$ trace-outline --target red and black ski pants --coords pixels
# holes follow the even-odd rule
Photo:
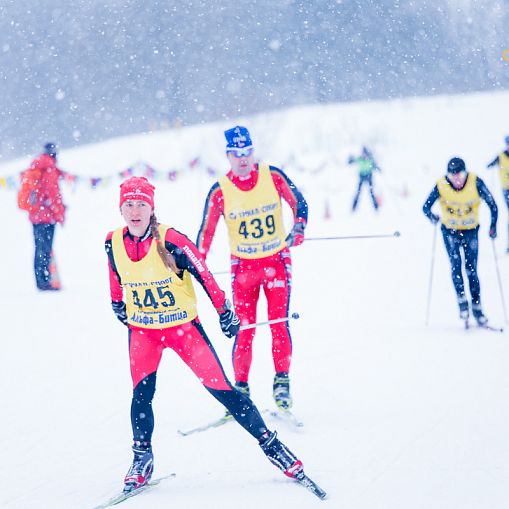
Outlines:
[[[258,439],[268,430],[258,410],[248,396],[234,389],[226,377],[221,364],[198,318],[190,322],[165,329],[147,329],[129,326],[129,356],[134,390],[131,408],[131,418],[134,440],[150,442],[154,427],[154,416],[152,404],[156,386],[156,375],[164,348],[171,348],[190,368],[209,392],[230,411],[236,420],[253,436]]]
[[[289,249],[286,248],[274,255],[258,259],[242,259],[232,256],[232,288],[235,311],[240,320],[242,325],[255,324],[257,316],[257,305],[261,288],[263,288],[268,304],[268,319],[273,320],[288,317],[291,289],[291,259]],[[292,352],[292,344],[288,321],[270,325],[272,337],[272,352],[274,365],[276,373],[288,373],[290,368]],[[232,352],[235,381],[247,383],[252,360],[252,344],[255,333],[255,328],[239,331]]]

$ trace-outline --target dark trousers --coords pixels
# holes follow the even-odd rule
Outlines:
[[[356,197],[355,197],[352,209],[355,210],[356,206],[357,206],[362,186],[365,182],[368,186],[373,202],[374,208],[378,210],[378,206],[376,198],[374,194],[372,182],[372,174],[367,174],[365,175],[360,175],[359,185]]]
[[[34,265],[37,288],[42,288],[50,285],[50,274],[49,269],[55,226],[54,224],[34,224],[33,226],[35,242],[35,254]]]
[[[451,272],[453,284],[457,294],[459,303],[467,301],[465,294],[464,283],[461,268],[461,258],[460,249],[462,248],[464,252],[466,272],[469,284],[473,307],[480,307],[480,285],[477,273],[478,247],[478,227],[468,230],[454,230],[441,226],[446,249],[450,259],[452,271]]]

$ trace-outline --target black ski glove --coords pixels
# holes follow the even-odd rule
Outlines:
[[[115,314],[121,323],[122,323],[127,326],[128,326],[128,319],[126,309],[126,305],[123,301],[117,302],[112,301],[112,307]]]
[[[437,222],[441,219],[440,218],[439,216],[435,214],[431,214],[430,217],[430,221],[434,224],[439,223]]]
[[[222,307],[223,311],[219,311],[219,317],[221,329],[224,335],[229,338],[233,338],[238,334],[240,327],[240,321],[239,319],[231,308],[231,304],[229,300],[225,298],[225,302]]]
[[[496,226],[492,226],[489,231],[489,236],[493,239],[495,239],[497,237],[497,233]]]
[[[301,245],[304,241],[304,231],[306,224],[303,222],[298,222],[294,224],[294,225],[291,231],[285,240],[287,247],[297,246]]]

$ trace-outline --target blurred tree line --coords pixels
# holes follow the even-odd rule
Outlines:
[[[0,160],[36,153],[44,142],[51,139],[64,148],[118,136],[245,115],[304,104],[352,101],[506,89],[509,77],[509,62],[501,57],[508,48],[509,0],[494,1],[454,0],[446,3],[435,0],[401,2],[392,0],[383,3],[367,0],[253,0],[249,3],[226,0],[144,0],[32,0],[28,3],[6,0],[0,4],[0,98]]]

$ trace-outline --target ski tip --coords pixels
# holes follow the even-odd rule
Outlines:
[[[401,235],[399,231],[395,231],[397,232],[394,232],[394,236],[397,237],[399,237]]]
[[[297,313],[293,313],[292,316],[293,319],[299,319],[299,314]]]

